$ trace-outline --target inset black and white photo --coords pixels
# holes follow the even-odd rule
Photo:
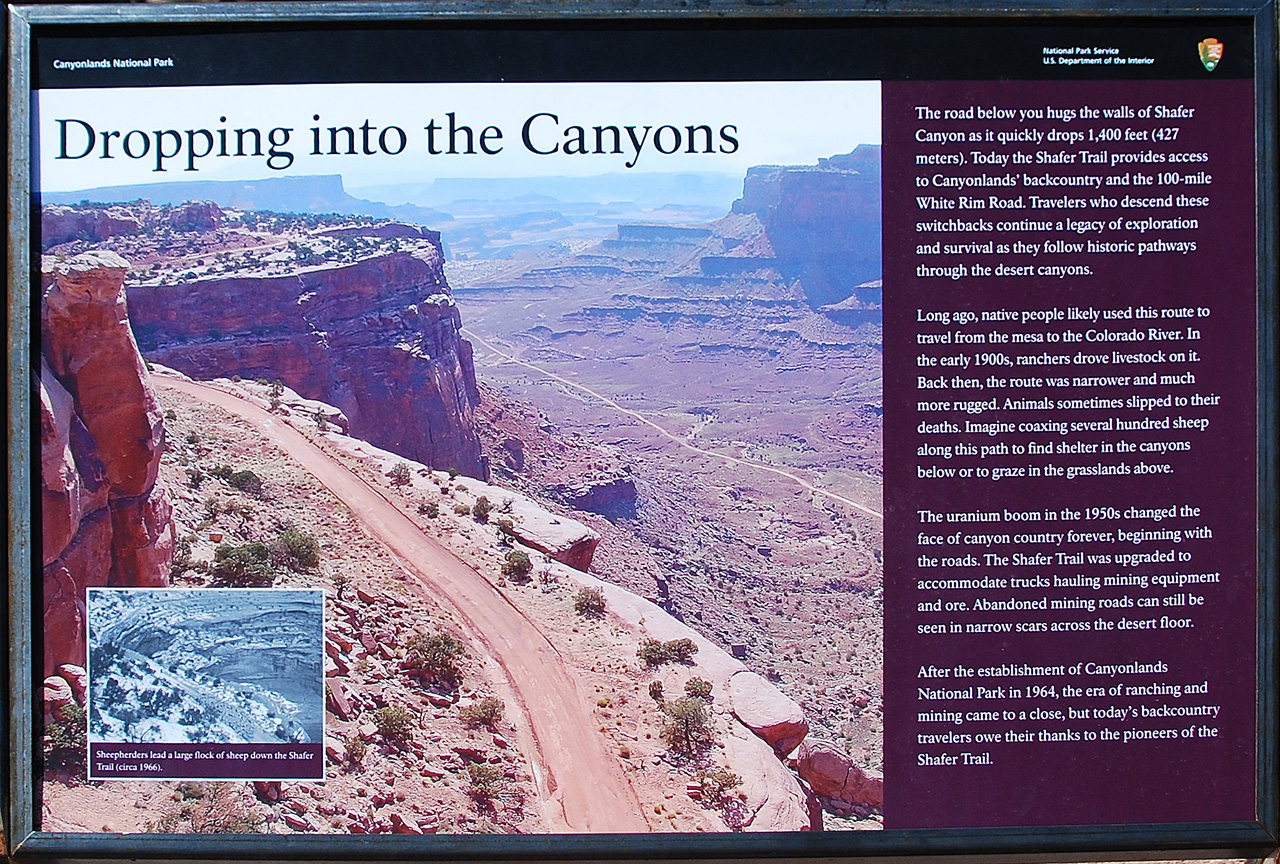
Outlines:
[[[206,777],[276,777],[281,773],[274,760],[319,762],[318,757],[290,756],[291,748],[301,753],[317,749],[323,740],[324,706],[322,590],[221,589],[89,589],[88,594],[88,640],[89,656],[88,739],[90,747],[91,777],[169,778],[178,775],[164,768],[169,761],[206,763],[197,773]],[[138,745],[270,745],[260,752],[242,747],[180,748],[150,747],[127,755],[94,745],[117,744]],[[245,772],[263,759],[271,760],[270,770]],[[122,769],[123,763],[136,764],[136,768]]]

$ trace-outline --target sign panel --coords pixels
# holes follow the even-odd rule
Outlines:
[[[1260,694],[1274,682],[1272,375],[1274,192],[1264,186],[1275,105],[1270,7],[1225,17],[977,21],[825,18],[658,19],[419,18],[398,26],[300,15],[286,28],[138,10],[135,23],[86,30],[96,12],[17,11],[15,145],[33,166],[10,193],[34,218],[10,230],[22,275],[11,287],[23,364],[13,414],[34,443],[11,453],[11,471],[40,503],[24,511],[34,557],[15,573],[15,634],[30,632],[32,650],[15,658],[13,702],[42,708],[14,733],[13,835],[35,853],[99,854],[99,836],[124,834],[132,855],[172,854],[171,833],[261,834],[262,855],[307,854],[522,857],[554,834],[568,857],[819,855],[1075,851],[1261,850],[1273,846],[1274,720]]]

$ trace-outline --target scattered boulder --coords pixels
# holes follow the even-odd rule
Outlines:
[[[85,698],[88,687],[88,678],[86,670],[81,666],[70,664],[63,664],[57,668],[57,674],[69,684],[76,703],[83,706],[85,702]]]
[[[281,800],[282,794],[281,783],[278,781],[254,781],[252,785],[255,795],[261,800],[267,803],[275,803]]]
[[[345,686],[338,680],[329,680],[326,687],[326,708],[342,721],[352,719],[353,713]]]
[[[729,692],[731,711],[741,722],[773,747],[779,757],[784,757],[797,748],[808,732],[809,726],[799,705],[758,674],[750,671],[740,671],[729,678]]]
[[[847,753],[833,744],[822,741],[804,742],[794,762],[798,773],[818,795],[839,800],[852,805],[862,805],[874,808],[882,808],[884,800],[883,777],[880,773],[858,766]]]
[[[46,715],[56,720],[62,719],[63,710],[75,702],[71,687],[67,681],[58,675],[45,678],[43,686],[43,699]]]

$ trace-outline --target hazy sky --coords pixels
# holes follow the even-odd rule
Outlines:
[[[440,176],[499,177],[602,174],[616,171],[741,173],[758,164],[813,164],[818,158],[849,152],[860,143],[880,143],[880,83],[819,81],[698,83],[274,85],[262,86],[49,90],[38,93],[39,185],[48,191],[70,191],[104,186],[195,180],[240,180],[316,174],[342,174],[347,186],[429,182]],[[576,138],[571,126],[583,127],[587,150],[597,149],[595,126],[618,126],[622,153],[613,153],[613,133],[604,133],[604,153],[565,154]],[[426,126],[434,120],[436,150],[449,150],[449,111],[456,125],[472,128],[474,155],[465,154],[466,135],[458,130],[455,153],[429,154]],[[347,134],[339,133],[338,155],[330,155],[330,127],[353,127],[358,155],[347,155]],[[701,131],[690,155],[686,126],[710,126],[714,153],[706,153]],[[262,154],[254,156],[253,135],[240,135],[244,155],[237,155],[237,129],[260,129]],[[483,142],[494,155],[481,152],[480,134],[485,127],[498,127]],[[320,129],[320,155],[313,155],[313,126]],[[528,121],[529,144],[546,155],[531,153],[521,135]]]

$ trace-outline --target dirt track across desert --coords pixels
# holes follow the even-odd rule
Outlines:
[[[560,813],[548,812],[560,831],[608,833],[648,832],[636,794],[615,760],[610,757],[568,669],[543,634],[480,575],[423,532],[381,494],[284,421],[259,406],[211,386],[157,375],[151,382],[162,389],[175,390],[231,412],[251,424],[327,487],[438,599],[451,605],[469,624],[503,668],[530,721],[536,741],[535,767],[545,774],[537,786],[558,801]]]
[[[773,466],[698,447],[687,439],[670,432],[639,412],[626,408],[603,394],[500,350],[468,328],[462,328],[462,333],[474,342],[506,361],[514,363],[593,397],[612,409],[629,416],[659,433],[663,437],[686,449],[707,457],[718,459],[728,463],[769,473],[793,482],[809,492],[846,505],[877,519],[883,519],[882,513],[854,500],[814,485],[793,473]]]

